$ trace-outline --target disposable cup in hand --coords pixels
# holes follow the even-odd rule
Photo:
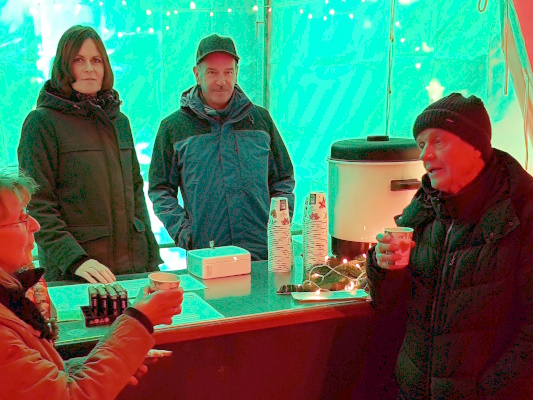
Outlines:
[[[165,272],[155,272],[149,274],[150,290],[152,292],[160,290],[166,290],[175,288],[179,287],[180,283],[180,277],[174,274]]]
[[[399,249],[394,253],[401,255],[401,259],[396,261],[393,265],[390,266],[390,269],[398,269],[405,268],[408,264],[410,255],[412,238],[413,236],[413,229],[406,227],[391,227],[389,228],[385,228],[385,234],[391,236],[393,240],[389,243],[398,245]]]

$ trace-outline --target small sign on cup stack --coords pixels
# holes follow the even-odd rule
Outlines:
[[[292,249],[291,226],[288,201],[286,197],[274,197],[271,199],[270,214],[268,224],[268,270],[271,272],[290,272],[292,265]]]
[[[325,192],[311,192],[306,196],[303,219],[303,262],[305,271],[309,271],[314,266],[323,264],[328,254],[328,219],[325,196]]]

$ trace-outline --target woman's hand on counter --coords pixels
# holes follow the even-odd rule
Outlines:
[[[104,284],[111,283],[116,281],[114,274],[104,265],[93,259],[89,259],[83,263],[76,269],[75,274],[86,280],[90,283],[97,284],[99,283]]]
[[[134,305],[134,308],[141,312],[151,321],[152,325],[168,324],[172,324],[172,317],[181,313],[181,305],[183,301],[183,294],[184,292],[182,288],[177,288],[165,290],[160,290],[150,293],[149,287],[145,287],[142,292],[143,294]]]

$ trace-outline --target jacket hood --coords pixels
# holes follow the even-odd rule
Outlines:
[[[44,108],[54,110],[64,114],[86,116],[97,109],[101,109],[110,119],[114,119],[120,111],[121,102],[119,98],[118,92],[113,89],[99,93],[97,98],[90,98],[79,101],[64,98],[56,91],[52,88],[50,79],[42,87],[37,100],[36,108]]]
[[[217,115],[217,111],[206,105],[202,101],[200,97],[201,89],[199,85],[195,85],[183,93],[181,98],[180,105],[182,109],[187,109],[196,114],[201,118],[206,119],[213,119],[213,117]],[[240,120],[249,114],[248,113],[252,110],[253,104],[240,87],[236,83],[232,97],[230,100],[229,111],[226,121],[233,122]]]
[[[412,203],[406,207],[401,215],[395,218],[399,226],[406,226],[413,227],[431,220],[436,217],[440,219],[453,218],[458,218],[465,221],[474,222],[480,218],[483,211],[491,206],[499,199],[502,192],[512,190],[507,182],[507,177],[511,175],[510,185],[513,185],[513,174],[508,173],[508,169],[516,162],[505,152],[495,149],[492,158],[477,177],[457,194],[446,194],[432,187],[428,174],[424,174],[422,178],[422,186],[415,195]],[[426,212],[419,212],[422,208]]]

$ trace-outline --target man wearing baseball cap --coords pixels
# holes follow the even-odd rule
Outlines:
[[[422,187],[395,222],[400,226],[414,228],[414,233],[409,265],[404,269],[395,268],[397,245],[391,243],[390,236],[381,234],[377,236],[378,244],[369,251],[367,270],[374,308],[390,313],[397,307],[403,307],[407,314],[405,336],[396,361],[396,379],[401,399],[530,399],[533,385],[533,178],[508,153],[492,148],[490,119],[482,101],[474,96],[467,97],[454,93],[427,107],[417,118],[413,130],[414,137],[421,149],[420,157],[427,172],[422,179]]]
[[[232,39],[214,34],[200,40],[193,70],[197,84],[182,94],[180,109],[162,121],[155,141],[149,175],[149,195],[153,203],[155,212],[177,245],[186,249],[205,248],[213,241],[216,246],[235,245],[249,250],[253,260],[267,260],[267,227],[271,197],[281,196],[288,198],[291,215],[294,207],[294,175],[292,162],[282,139],[268,111],[261,107],[253,104],[237,84],[238,66],[239,59]],[[183,197],[183,206],[177,201],[178,189]]]

